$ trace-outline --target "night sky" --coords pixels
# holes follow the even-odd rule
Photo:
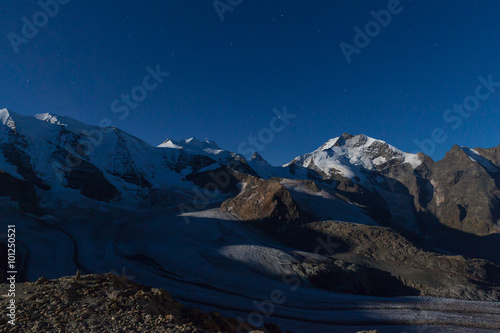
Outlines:
[[[274,108],[297,116],[259,148],[262,156],[273,164],[284,164],[297,156],[315,149],[327,140],[345,133],[364,134],[383,140],[405,151],[413,152],[423,150],[414,141],[429,139],[437,127],[435,149],[426,148],[434,159],[440,159],[453,144],[487,147],[500,145],[500,82],[500,49],[500,1],[488,1],[366,1],[222,0],[218,2],[219,14],[211,1],[76,1],[59,5],[58,13],[44,22],[44,15],[36,16],[41,26],[35,36],[23,37],[23,16],[30,23],[41,9],[36,0],[0,1],[1,50],[0,55],[0,106],[25,115],[48,112],[72,117],[91,124],[98,124],[104,119],[153,145],[158,145],[167,138],[182,139],[192,137],[214,139],[221,147],[234,151],[251,136],[269,132]],[[367,24],[372,29],[369,44],[357,47],[348,64],[339,44],[346,43],[355,48],[355,26],[364,33]],[[369,23],[375,20],[370,11],[392,10],[391,22],[384,27]],[[152,78],[145,82],[151,90],[142,89],[144,77],[158,66],[161,72],[170,72],[158,85]],[[129,100],[130,106],[124,106],[122,95],[130,95],[134,88],[137,97],[146,90],[148,96],[139,103]],[[462,105],[467,96],[469,111],[446,111],[456,105]],[[480,76],[495,83],[480,88]],[[481,99],[474,97],[479,90]]]

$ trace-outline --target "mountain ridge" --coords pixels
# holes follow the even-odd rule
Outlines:
[[[103,273],[126,267],[140,283],[169,289],[181,300],[209,309],[216,308],[233,317],[254,311],[253,299],[267,299],[271,291],[277,289],[286,291],[287,305],[275,304],[277,323],[287,329],[294,329],[284,318],[296,317],[299,322],[322,318],[327,332],[340,323],[368,320],[363,305],[373,301],[382,315],[369,326],[395,314],[386,307],[390,301],[372,297],[417,296],[425,303],[428,296],[480,301],[500,301],[500,172],[500,152],[499,148],[471,149],[456,146],[438,163],[423,154],[405,153],[386,143],[366,136],[345,134],[327,141],[318,149],[284,166],[271,166],[257,152],[249,161],[242,155],[221,148],[211,140],[167,140],[157,147],[116,128],[87,125],[67,117],[45,114],[27,118],[2,109],[0,117],[0,224],[15,223],[22,233],[23,246],[19,248],[19,279],[33,281],[42,276],[56,278],[72,274],[78,269],[85,273]],[[396,317],[414,323],[404,308]],[[350,318],[337,311],[339,305],[348,309]],[[6,254],[7,245],[0,239],[0,254]],[[403,303],[410,308],[417,302],[410,298]],[[289,281],[295,281],[302,287],[295,291]],[[309,304],[311,311],[304,312],[303,304]],[[352,310],[352,303],[360,306],[360,311]],[[432,316],[443,316],[438,310]]]
[[[41,121],[58,125],[67,125],[71,122],[74,124],[84,125],[86,127],[108,129],[119,129],[115,126],[107,127],[103,127],[96,125],[88,124],[77,119],[70,117],[47,112],[33,115],[23,115],[15,112],[7,108],[2,108],[0,111],[0,122],[5,126],[5,122],[4,118],[9,118],[10,113],[12,115],[27,118],[35,118]],[[389,148],[404,154],[414,155],[423,154],[422,152],[414,153],[405,152],[387,143],[386,141],[374,138],[364,134],[356,134],[354,135],[346,132],[339,136],[326,140],[317,150],[319,150],[325,147],[331,148],[331,146],[341,146],[337,141],[340,139],[351,139],[355,137],[363,137],[369,140],[386,144]],[[174,149],[176,145],[179,147],[194,147],[195,145],[190,145],[188,141],[192,140],[199,143],[208,145],[205,148],[228,151],[229,150],[222,149],[215,141],[207,139],[199,140],[195,137],[193,137],[186,139],[181,139],[177,140],[170,138],[168,138],[158,145],[147,143],[149,145],[153,147],[160,147],[167,144],[169,141]],[[290,162],[280,165],[271,165],[274,167],[287,166],[297,158],[312,153],[312,152],[294,157]],[[500,145],[487,148],[475,147],[477,148],[472,148],[465,146],[460,146],[471,150],[494,149],[500,146]],[[443,159],[433,160],[435,163]],[[428,158],[432,159],[431,157],[426,155]],[[139,140],[143,141],[142,139],[138,138]]]
[[[273,178],[307,180],[334,187],[329,189],[350,203],[365,209],[368,215],[383,224],[417,233],[429,227],[429,214],[442,224],[471,233],[483,235],[500,232],[500,181],[498,148],[475,148],[453,146],[443,159],[436,162],[426,155],[406,153],[380,140],[363,135],[352,135],[347,133],[327,141],[314,151],[295,158],[289,163],[282,166],[271,166],[257,152],[249,161],[242,155],[220,148],[214,141],[191,139],[177,141],[168,139],[157,147],[116,128],[106,128],[85,124],[72,118],[46,113],[34,116],[22,116],[3,108],[0,113],[2,124],[0,132],[0,168],[15,178],[31,182],[37,188],[45,192],[49,189],[56,191],[78,190],[93,199],[111,201],[131,200],[137,202],[144,200],[138,193],[146,189],[164,191],[169,188],[180,188],[184,193],[189,192],[191,175],[227,166],[235,170],[265,179]],[[454,195],[454,188],[466,184],[464,188],[477,188],[478,196],[464,190]],[[470,202],[478,202],[474,215],[470,213]],[[470,170],[465,177],[461,176],[463,167]],[[456,180],[445,182],[441,180],[451,177]],[[335,218],[336,214],[323,217]]]

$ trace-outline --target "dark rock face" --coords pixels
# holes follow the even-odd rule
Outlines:
[[[195,155],[184,152],[182,149],[177,159],[172,161],[167,161],[167,166],[176,171],[179,172],[188,167],[193,169],[194,173],[202,169],[207,166],[208,166],[213,164],[217,162],[211,158],[207,156],[201,155]]]
[[[3,144],[1,147],[1,151],[5,157],[6,160],[17,168],[18,173],[23,176],[24,179],[30,182],[36,186],[44,190],[49,190],[50,186],[46,185],[44,182],[37,174],[34,170],[31,160],[28,154],[26,154],[21,148],[27,146],[27,144],[23,137],[19,135],[13,135],[14,139],[12,143],[8,144]]]
[[[481,156],[475,157],[478,161],[472,159],[467,153],[468,149],[454,146],[440,162],[426,164],[419,170],[426,179],[420,193],[420,211],[428,211],[443,225],[475,235],[482,236],[500,232],[500,172],[494,170],[487,165],[493,164],[500,159],[500,154],[498,150],[492,149],[484,154],[484,161]],[[479,148],[478,152],[483,153]],[[429,170],[424,170],[425,166]]]
[[[455,146],[446,155],[444,159],[438,162],[434,162],[424,154],[420,155],[423,163],[413,171],[406,165],[391,167],[381,171],[384,176],[397,181],[407,189],[406,196],[413,201],[414,212],[408,211],[408,215],[417,214],[417,220],[421,227],[430,227],[434,224],[438,223],[451,228],[475,235],[481,236],[500,232],[499,222],[500,218],[500,174],[489,168],[474,160],[468,155],[465,148]],[[499,159],[498,150],[493,149],[484,154],[486,162],[494,164]],[[395,193],[405,193],[399,190]]]
[[[444,159],[436,163],[432,171],[431,185],[434,189],[433,199],[428,206],[429,210],[444,224],[453,228],[477,235],[485,235],[496,232],[500,232],[500,190],[497,186],[498,173],[494,175],[490,174],[487,169],[477,162],[470,159],[463,149],[455,145]]]
[[[42,213],[42,211],[39,207],[39,199],[36,193],[36,191],[32,183],[22,180],[20,180],[5,172],[0,169],[0,196],[10,196],[12,200],[18,202],[21,210],[25,212],[34,214],[38,215]]]
[[[331,179],[333,179],[334,191],[335,194],[349,202],[361,207],[365,210],[367,215],[378,221],[382,221],[386,223],[391,222],[392,214],[390,208],[391,202],[387,202],[379,192],[370,190],[358,183],[350,179],[337,175]],[[327,183],[331,183],[330,179]]]
[[[115,148],[115,153],[112,158],[122,165],[119,172],[112,169],[107,171],[113,175],[118,177],[124,180],[129,183],[134,184],[141,187],[151,187],[151,183],[147,179],[142,170],[137,167],[134,162],[129,149],[121,131],[117,130],[118,141]]]
[[[500,145],[495,147],[486,149],[482,148],[476,148],[475,150],[480,153],[479,154],[483,156],[489,160],[496,166],[500,168]]]
[[[109,202],[119,197],[120,193],[116,187],[114,186],[106,179],[101,171],[90,163],[84,160],[82,160],[79,166],[71,169],[65,176],[68,183],[68,187],[75,189],[79,189],[83,195],[96,200]]]

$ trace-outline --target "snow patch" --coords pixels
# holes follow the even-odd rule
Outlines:
[[[466,147],[461,147],[461,148],[468,156],[470,160],[475,162],[479,164],[487,170],[488,172],[493,173],[498,172],[498,168],[490,161],[481,155],[477,150],[468,148]]]
[[[5,109],[1,109],[0,112],[0,120],[2,124],[3,125],[8,127],[13,130],[16,130],[16,126],[14,120],[13,120],[9,111],[10,110]]]
[[[38,114],[34,116],[37,119],[41,121],[44,121],[53,124],[62,125],[67,126],[67,124],[62,123],[59,119],[57,115],[55,115],[48,113],[41,113],[43,114]]]

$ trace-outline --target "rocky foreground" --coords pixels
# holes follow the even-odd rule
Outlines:
[[[246,323],[241,323],[234,319],[226,318],[217,313],[204,313],[199,310],[186,307],[175,301],[166,290],[146,287],[119,276],[108,274],[67,277],[49,281],[43,277],[34,282],[16,284],[16,326],[10,326],[5,311],[1,311],[0,332],[148,332],[189,332],[234,332],[277,333],[282,331],[274,325],[269,324],[264,328],[256,330]],[[0,289],[2,296],[0,303],[3,310],[9,301],[6,297],[8,284],[1,284]]]

